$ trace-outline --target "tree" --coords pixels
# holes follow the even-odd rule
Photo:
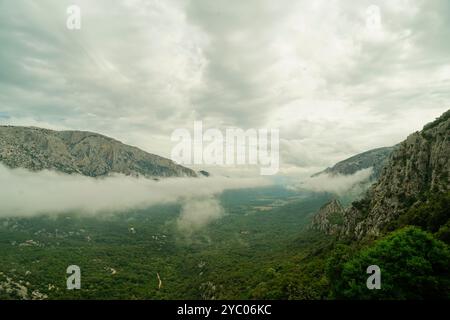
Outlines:
[[[450,276],[449,272],[450,256],[448,246],[444,243],[435,239],[433,235],[415,227],[405,227],[378,241],[371,246],[361,250],[346,261],[333,265],[329,262],[328,271],[333,297],[339,299],[435,299],[450,298]],[[367,275],[366,270],[369,265],[378,265],[381,270],[381,290],[369,290],[366,285]],[[334,257],[334,263],[338,261]]]
[[[427,201],[418,203],[409,208],[407,212],[399,218],[397,225],[399,226],[412,225],[419,226],[426,230],[435,233],[450,220],[450,192],[446,193],[438,194],[434,194],[428,197]]]

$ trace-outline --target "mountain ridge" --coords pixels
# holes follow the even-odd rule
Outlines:
[[[60,131],[36,127],[16,126],[9,126],[1,125],[0,130],[0,162],[11,168],[25,168],[32,171],[49,170],[54,170],[70,174],[80,174],[93,177],[99,177],[117,173],[133,176],[158,177],[197,177],[195,171],[177,164],[171,160],[157,155],[146,152],[134,146],[127,145],[113,138],[100,134],[88,131],[82,131],[70,130]]]
[[[334,165],[312,175],[311,177],[316,177],[320,175],[327,174],[332,176],[339,175],[350,175],[355,173],[358,171],[369,168],[373,168],[373,172],[371,176],[371,180],[376,180],[380,176],[381,172],[389,157],[389,156],[395,148],[396,146],[390,147],[382,147],[373,149],[360,153],[338,162]]]

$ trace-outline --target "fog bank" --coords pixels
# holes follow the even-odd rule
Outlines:
[[[268,181],[261,178],[230,178],[220,177],[198,178],[169,178],[158,181],[142,178],[136,178],[119,175],[98,179],[77,175],[62,174],[50,171],[31,172],[24,169],[10,169],[0,164],[0,217],[27,217],[42,214],[55,214],[67,212],[76,212],[92,215],[104,212],[117,212],[148,207],[152,205],[182,201],[183,205],[181,224],[191,224],[196,221],[202,222],[221,215],[206,213],[202,211],[211,207],[212,199],[225,190],[230,189],[249,188],[269,185]],[[205,204],[199,205],[203,200]]]
[[[367,185],[373,172],[373,168],[367,168],[356,172],[351,175],[335,175],[323,174],[305,179],[299,183],[292,186],[291,187],[295,189],[305,189],[316,192],[327,192],[339,195],[344,195],[349,192],[356,193],[363,190]]]

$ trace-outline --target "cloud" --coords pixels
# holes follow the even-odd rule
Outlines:
[[[446,0],[363,0],[355,2],[337,0],[297,1],[245,0],[216,1],[202,0],[125,0],[112,2],[107,0],[37,0],[0,1],[0,123],[41,126],[98,132],[168,158],[171,150],[170,133],[177,128],[192,128],[193,120],[203,120],[208,127],[222,129],[230,126],[244,128],[279,128],[284,162],[280,172],[288,172],[291,168],[328,167],[338,160],[377,147],[394,145],[448,109],[450,102],[450,43],[447,39],[450,26],[450,2]],[[66,7],[73,4],[80,5],[82,12],[82,29],[74,32],[66,29]],[[368,9],[378,7],[380,26],[370,29]]]
[[[177,222],[179,230],[186,233],[190,233],[199,229],[203,227],[213,221],[218,219],[223,216],[225,212],[221,205],[219,199],[212,197],[206,197],[202,198],[198,198],[190,199],[183,204],[180,216]]]
[[[156,153],[167,154],[167,149],[161,152],[148,142],[159,136],[170,137],[171,129],[179,126],[178,121],[189,116],[191,106],[189,92],[201,84],[202,72],[206,63],[201,48],[207,43],[202,31],[186,22],[182,4],[177,1],[121,1],[113,3],[103,0],[93,2],[88,0],[66,1],[43,0],[39,2],[18,0],[15,4],[0,2],[0,40],[2,44],[0,55],[0,111],[8,113],[15,123],[40,125],[52,128],[65,128],[89,130],[111,135],[131,144],[137,144]],[[81,7],[82,27],[80,31],[71,31],[66,28],[66,8],[73,3]]]
[[[198,178],[170,178],[157,181],[141,178],[135,178],[118,175],[101,179],[97,179],[78,175],[69,175],[48,171],[32,172],[22,169],[10,169],[0,164],[0,180],[3,187],[0,196],[0,217],[23,217],[46,214],[57,214],[67,212],[75,212],[88,215],[124,211],[132,209],[145,208],[156,204],[178,202],[183,203],[184,220],[187,225],[195,225],[197,220],[199,224],[220,216],[209,213],[214,197],[228,189],[252,188],[269,184],[267,180],[259,178],[249,178],[235,179],[220,177]],[[202,207],[209,212],[201,212]],[[201,205],[204,200],[206,205]],[[199,211],[195,214],[196,207]]]
[[[295,189],[304,189],[316,192],[327,192],[336,194],[341,196],[350,193],[359,193],[365,189],[373,172],[373,168],[367,168],[356,172],[351,175],[333,175],[323,174],[305,179],[298,184],[290,186]]]

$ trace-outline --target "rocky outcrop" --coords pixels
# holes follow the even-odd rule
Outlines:
[[[321,207],[317,213],[313,218],[313,229],[321,231],[328,234],[334,235],[339,233],[341,227],[344,220],[344,209],[341,204],[338,200],[334,199]]]
[[[114,173],[118,173],[133,176],[158,177],[176,177],[185,176],[194,177],[198,175],[192,170],[179,165],[168,159],[145,152],[135,147],[130,146],[108,137],[95,133],[80,131],[55,131],[46,129],[31,127],[0,126],[0,162],[11,168],[24,168],[34,171],[48,169],[70,174],[75,173],[93,177],[105,176]]]
[[[355,202],[343,212],[343,222],[339,225],[327,228],[333,232],[325,231],[330,234],[336,234],[343,237],[350,237],[360,239],[366,237],[378,237],[392,221],[396,219],[415,203],[430,194],[449,192],[450,186],[450,109],[435,121],[425,126],[422,131],[411,134],[405,141],[398,145],[392,153],[377,182],[371,186],[366,195],[362,200]],[[315,221],[312,226],[317,226]]]

